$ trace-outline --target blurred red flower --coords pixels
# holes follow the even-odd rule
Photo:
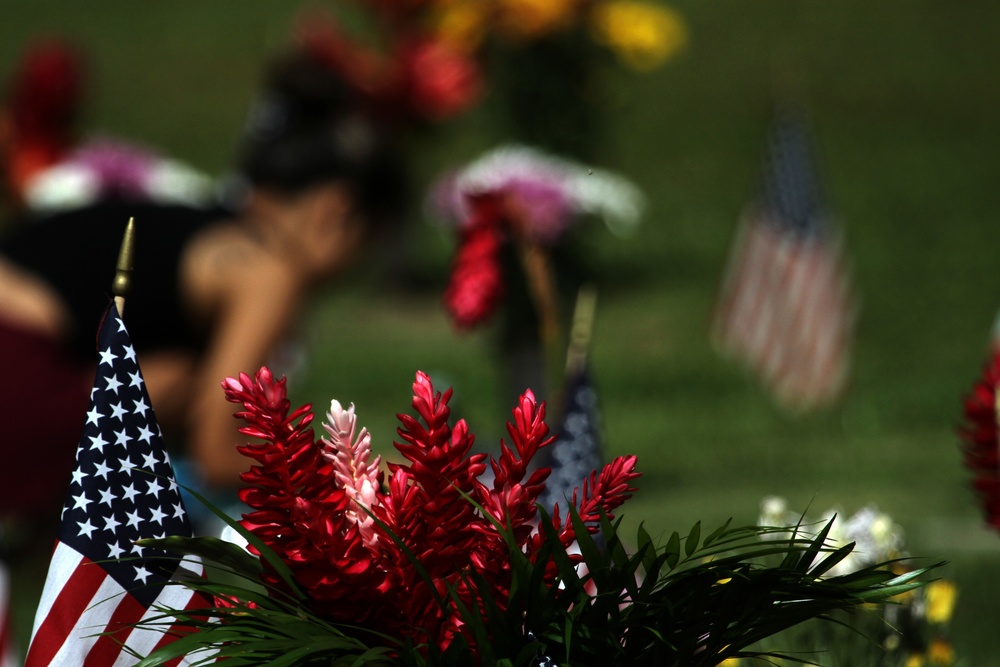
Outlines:
[[[399,60],[409,91],[409,105],[421,116],[434,121],[441,121],[457,116],[475,104],[481,96],[483,85],[480,71],[476,63],[465,53],[438,39],[418,39],[401,50]]]
[[[964,400],[964,422],[959,428],[959,435],[963,443],[964,464],[973,472],[973,487],[983,507],[988,524],[1000,531],[1000,441],[998,437],[996,388],[1000,378],[1000,352],[996,352],[984,366],[981,376]]]
[[[456,326],[462,329],[469,329],[481,323],[490,317],[504,297],[505,287],[501,262],[501,253],[504,241],[504,199],[501,193],[487,193],[469,197],[470,215],[467,224],[461,229],[459,243],[453,263],[448,285],[444,294],[444,303]]]

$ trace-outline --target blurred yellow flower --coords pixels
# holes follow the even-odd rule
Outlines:
[[[936,637],[929,644],[927,650],[927,657],[930,665],[945,667],[949,667],[954,664],[955,657],[953,648],[950,642],[942,637]]]
[[[926,603],[926,618],[929,623],[936,624],[947,623],[951,618],[957,596],[957,587],[954,582],[946,580],[939,580],[927,584],[924,591]]]
[[[471,53],[478,49],[485,37],[488,7],[484,0],[450,0],[446,2],[440,2],[437,12],[436,24],[438,37],[450,46],[464,53]]]
[[[576,21],[580,0],[493,0],[498,13],[498,26],[501,31],[512,37],[519,39],[536,39],[568,27]],[[483,4],[487,0],[478,0]]]
[[[924,667],[924,662],[923,655],[918,653],[914,653],[909,656],[904,663],[904,667]]]
[[[736,658],[728,658],[722,662],[717,665],[717,667],[739,667],[741,663],[740,659]]]
[[[591,27],[597,40],[611,48],[626,65],[637,70],[646,71],[657,67],[678,53],[687,43],[687,29],[680,15],[671,9],[649,3],[632,0],[611,0],[596,5],[591,16]]]

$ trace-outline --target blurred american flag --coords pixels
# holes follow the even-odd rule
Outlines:
[[[745,211],[732,247],[712,325],[713,339],[721,350],[754,370],[783,406],[802,410],[829,404],[842,394],[849,374],[852,333],[856,310],[839,236],[833,227],[824,204],[806,127],[801,117],[785,111],[776,118],[765,156],[761,190]]]

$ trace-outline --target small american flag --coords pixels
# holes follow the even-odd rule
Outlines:
[[[572,371],[567,381],[566,406],[560,431],[555,440],[546,450],[547,454],[546,465],[551,468],[551,473],[546,482],[546,489],[539,502],[549,513],[557,501],[563,513],[572,500],[574,489],[581,486],[594,470],[600,470],[603,464],[599,414],[596,394],[591,385],[584,363],[579,368]]]
[[[754,370],[783,406],[803,410],[828,404],[840,396],[848,378],[855,307],[839,238],[833,229],[823,203],[805,126],[801,119],[787,112],[776,119],[766,157],[761,192],[744,213],[733,247],[714,318],[713,337],[720,348]]]
[[[191,529],[127,331],[113,303],[106,313],[98,333],[100,359],[71,484],[63,510],[59,534],[34,624],[25,667],[41,667],[49,665],[105,667],[134,664],[135,659],[122,645],[143,656],[173,639],[173,629],[136,629],[133,624],[159,615],[158,608],[192,609],[205,605],[189,588],[166,582],[200,575],[201,567],[134,544],[138,539],[191,534]]]

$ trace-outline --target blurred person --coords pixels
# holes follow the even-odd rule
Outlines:
[[[252,107],[238,157],[239,180],[244,184],[238,205],[203,208],[114,198],[19,225],[0,243],[0,364],[6,380],[0,393],[0,437],[4,459],[0,483],[0,516],[56,516],[70,479],[73,456],[85,420],[89,388],[100,365],[93,338],[108,301],[121,235],[130,216],[136,221],[133,287],[124,312],[154,410],[170,445],[180,439],[209,488],[234,489],[247,465],[233,445],[244,441],[219,384],[225,377],[260,367],[288,331],[307,295],[345,270],[379,229],[398,217],[403,181],[400,164],[382,127],[343,78],[304,51],[280,58],[268,75],[263,92]]]

